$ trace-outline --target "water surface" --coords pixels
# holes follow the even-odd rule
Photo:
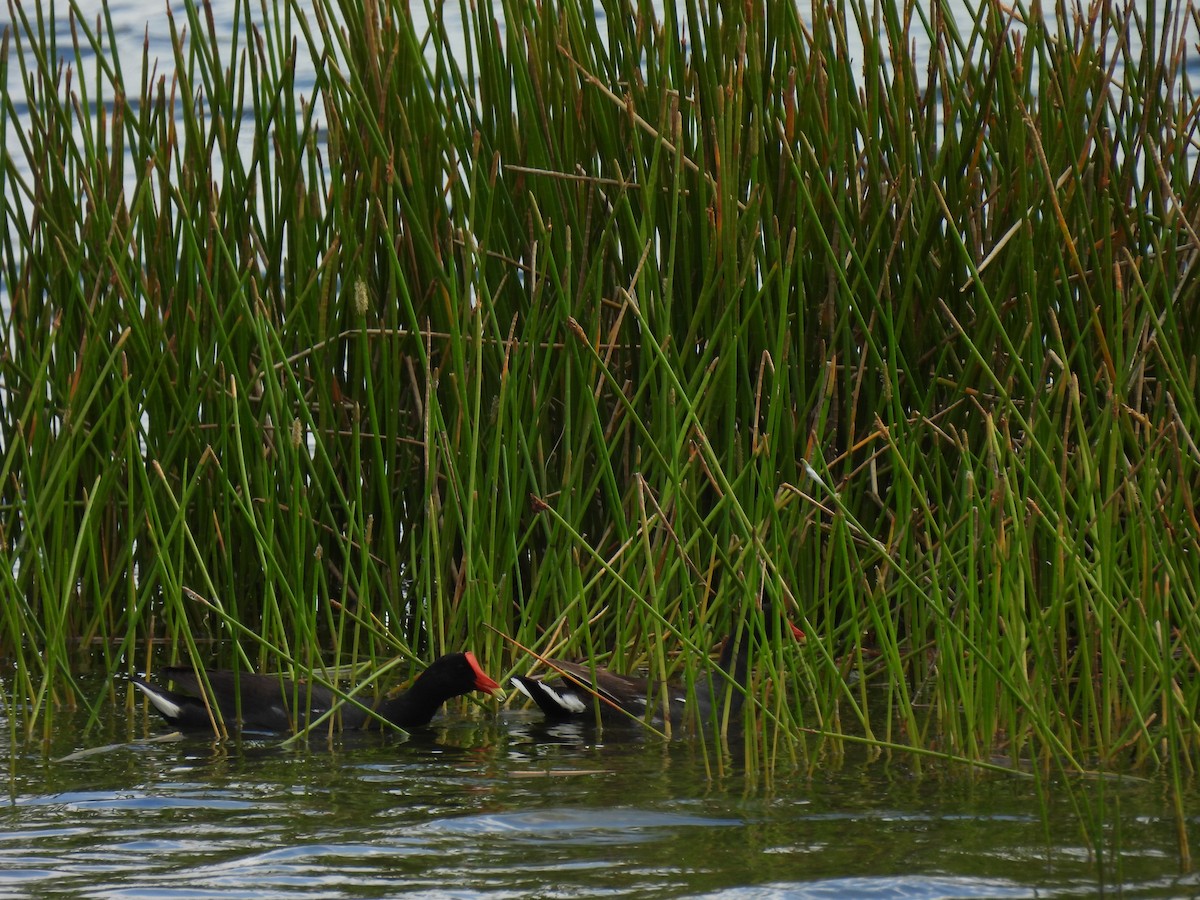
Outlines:
[[[18,750],[0,823],[0,897],[67,896],[96,898],[339,897],[859,897],[900,898],[1097,896],[1168,897],[1200,894],[1200,878],[1180,871],[1169,792],[1153,779],[1095,779],[1041,789],[1029,777],[987,775],[861,759],[817,768],[812,776],[787,765],[771,780],[748,778],[736,759],[727,759],[725,774],[709,778],[699,744],[638,739],[570,726],[546,728],[536,714],[520,711],[470,718],[457,711],[412,740],[360,734],[289,748],[276,739],[154,741],[168,730],[139,712],[129,721],[122,709],[101,733],[83,733],[81,720],[58,714],[50,745]],[[1076,803],[1103,837],[1098,854],[1089,851]],[[1187,822],[1193,843],[1200,834],[1194,817]]]

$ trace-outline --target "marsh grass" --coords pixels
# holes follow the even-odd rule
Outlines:
[[[13,4],[3,52],[2,280],[0,470],[3,685],[15,730],[49,729],[58,704],[110,702],[80,693],[72,677],[85,664],[116,673],[152,668],[164,657],[336,676],[470,646],[496,675],[530,664],[512,643],[693,684],[714,641],[734,628],[763,628],[749,610],[766,599],[808,632],[802,648],[766,641],[741,738],[763,766],[835,758],[846,739],[927,756],[1054,769],[1166,766],[1178,789],[1198,761],[1198,476],[1196,99],[1185,66],[1193,10],[983,6],[960,26],[938,5],[792,4],[667,4],[657,19],[648,5],[459,4],[465,48],[453,45],[439,5],[417,27],[399,4],[316,4],[242,4],[234,32],[218,34],[205,7],[173,6],[171,77],[154,77],[154,60],[116,58],[110,21],[86,22],[71,4],[48,8],[71,25],[66,44],[40,10]],[[297,85],[297,58],[311,60],[312,82]],[[929,61],[913,58],[915,37],[934,48]]]

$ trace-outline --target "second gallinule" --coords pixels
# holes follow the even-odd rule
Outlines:
[[[590,664],[547,658],[547,663],[557,670],[558,677],[547,680],[538,677],[517,675],[511,678],[512,685],[530,699],[551,719],[592,718],[598,709],[602,723],[620,723],[644,718],[652,698],[657,706],[652,721],[662,722],[663,697],[651,698],[651,683],[644,678],[621,675]],[[740,711],[748,678],[754,625],[747,621],[738,633],[736,626],[724,643],[717,665],[721,671],[707,673],[697,678],[693,698],[683,685],[667,684],[667,706],[673,726],[679,725],[687,716],[696,715],[705,722],[715,713],[723,716],[727,707],[731,723]],[[806,637],[801,629],[788,622],[793,638],[802,642]],[[769,628],[777,627],[778,617],[772,615],[768,606],[764,611]]]
[[[276,676],[216,670],[205,673],[212,699],[225,725],[251,731],[281,732],[302,726],[331,710],[338,696],[326,687],[295,682]],[[422,672],[407,691],[397,697],[382,700],[372,708],[377,716],[405,730],[426,725],[445,701],[475,690],[492,693],[500,686],[483,671],[473,653],[467,652],[443,655]],[[211,713],[201,696],[205,689],[192,668],[167,666],[161,672],[180,688],[180,692],[167,690],[136,676],[132,680],[146,695],[155,709],[170,725],[183,730],[213,730],[216,710]],[[345,703],[337,714],[336,725],[345,729],[378,727],[380,721],[352,703]]]

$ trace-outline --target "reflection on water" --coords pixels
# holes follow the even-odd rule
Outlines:
[[[203,739],[148,741],[163,730],[145,717],[111,723],[107,734],[84,736],[66,716],[57,718],[53,747],[17,756],[8,805],[0,815],[0,896],[68,895],[86,897],[379,897],[406,894],[454,897],[893,897],[900,898],[1089,896],[1118,889],[1128,896],[1185,896],[1200,892],[1197,876],[1179,874],[1169,795],[1151,782],[1130,779],[1074,784],[1074,800],[1103,822],[1100,861],[1089,854],[1070,793],[1061,784],[1042,797],[1028,778],[936,773],[917,777],[907,764],[853,762],[814,774],[779,773],[769,788],[743,779],[735,760],[722,780],[706,780],[703,752],[696,744],[604,736],[577,725],[545,727],[534,713],[515,712],[487,722],[452,716],[412,740],[358,734],[296,748],[261,739],[216,743]],[[61,757],[110,743],[102,752]]]

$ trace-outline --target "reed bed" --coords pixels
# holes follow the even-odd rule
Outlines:
[[[116,58],[111,21],[11,2],[0,67],[2,285],[0,455],[0,654],[10,661],[1,683],[13,733],[50,729],[57,706],[84,702],[96,714],[112,700],[77,689],[82,668],[131,673],[177,657],[323,677],[469,646],[496,676],[531,665],[521,647],[691,681],[715,642],[765,599],[806,630],[802,647],[766,640],[741,735],[756,760],[813,766],[862,741],[879,751],[1057,771],[1161,767],[1179,787],[1200,759],[1199,521],[1197,97],[1187,67],[1193,8],[984,4],[958,24],[941,4],[789,3],[604,3],[595,10],[557,3],[425,4],[424,23],[402,3],[242,4],[232,33],[219,32],[206,6],[171,7],[172,60]],[[442,16],[461,18],[463,47]],[[316,74],[298,88],[298,59]]]

